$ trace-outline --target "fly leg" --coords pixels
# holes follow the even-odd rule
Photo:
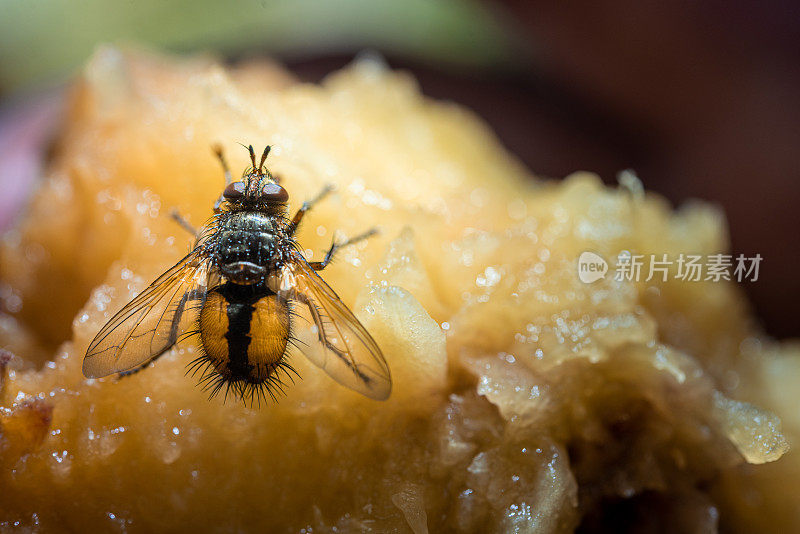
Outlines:
[[[178,304],[174,315],[171,322],[169,334],[166,347],[160,352],[138,366],[126,371],[118,373],[117,380],[134,374],[144,369],[172,348],[172,347],[178,340],[180,323],[188,302],[196,300],[202,301],[205,295],[205,291],[199,290],[193,290],[184,294]]]
[[[326,336],[326,323],[321,314],[317,306],[311,301],[301,296],[300,302],[306,305],[317,328],[317,336],[320,343],[330,350],[332,354],[338,358],[348,367],[365,383],[369,382],[369,377],[359,370],[356,363],[349,354],[329,341]]]
[[[215,145],[213,149],[220,162],[224,172],[225,182],[226,186],[233,182],[232,176],[229,168],[227,162],[224,157],[222,147],[219,145]],[[220,196],[215,203],[213,208],[215,213],[219,213],[221,204],[225,201],[224,197],[221,193]]]
[[[316,271],[321,271],[330,263],[335,253],[340,249],[344,247],[358,242],[373,236],[379,232],[375,227],[366,232],[340,243],[333,242],[324,259],[318,262],[309,262],[309,265]]]
[[[116,377],[117,381],[137,373],[146,368],[164,354],[172,348],[172,344],[163,351],[157,354],[138,366],[132,369],[118,373]]]
[[[201,232],[185,219],[175,208],[170,211],[170,217],[174,220],[185,230],[193,235],[199,239],[201,235]]]
[[[304,202],[294,216],[288,228],[288,232],[290,236],[294,234],[298,227],[306,212],[313,208],[315,204],[327,196],[331,192],[333,191],[333,185],[327,184],[317,196],[310,200]]]

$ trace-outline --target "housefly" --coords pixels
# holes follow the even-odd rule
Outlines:
[[[328,186],[314,199],[304,203],[291,220],[288,216],[288,193],[264,165],[271,148],[267,146],[258,163],[252,146],[248,147],[252,166],[245,169],[240,181],[233,181],[221,149],[215,150],[225,173],[226,187],[214,205],[214,216],[197,232],[177,214],[173,215],[179,223],[197,236],[193,250],[124,307],[99,332],[89,346],[83,364],[83,374],[91,379],[111,375],[126,376],[140,371],[167,352],[180,339],[191,336],[198,338],[199,356],[188,366],[212,396],[223,390],[249,402],[275,397],[297,375],[290,362],[290,353],[301,352],[337,382],[373,399],[384,400],[391,394],[390,370],[376,341],[318,273],[328,265],[339,248],[373,235],[373,230],[342,243],[333,243],[322,261],[306,261],[294,234],[308,211],[331,190]]]

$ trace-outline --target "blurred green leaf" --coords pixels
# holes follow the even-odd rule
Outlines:
[[[228,54],[255,51],[286,56],[305,54],[326,54],[370,48],[417,58],[475,66],[483,66],[506,62],[511,57],[509,42],[496,17],[485,4],[469,0],[236,0],[223,2],[215,0],[0,0],[0,88],[11,91],[68,75],[86,59],[98,44],[108,42],[132,42],[148,44],[174,51],[210,50]]]

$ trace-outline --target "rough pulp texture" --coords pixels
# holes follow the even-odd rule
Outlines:
[[[635,187],[606,188],[595,176],[581,172],[554,183],[535,179],[501,148],[487,127],[466,109],[422,97],[413,79],[366,60],[333,75],[320,85],[298,84],[273,64],[255,64],[227,69],[207,58],[175,59],[103,48],[90,61],[73,89],[68,111],[44,180],[26,215],[0,246],[0,345],[15,355],[4,365],[0,415],[0,530],[67,531],[374,532],[549,532],[609,530],[786,532],[800,529],[800,456],[787,443],[800,437],[800,348],[761,337],[736,284],[715,282],[578,280],[575,261],[584,250],[610,258],[624,250],[642,254],[713,254],[728,249],[724,217],[709,205],[693,204],[674,211],[662,200]],[[338,191],[308,215],[298,237],[312,259],[320,259],[334,236],[351,236],[378,224],[381,234],[347,249],[323,274],[383,347],[395,384],[388,402],[371,401],[338,385],[298,355],[292,363],[303,376],[278,404],[257,409],[206,397],[184,371],[195,350],[190,342],[178,347],[151,368],[123,380],[84,380],[80,365],[88,343],[111,315],[184,254],[192,239],[166,215],[175,207],[197,226],[207,217],[224,183],[210,146],[219,141],[236,171],[247,165],[247,154],[237,143],[275,146],[268,163],[289,191],[292,210],[331,182]]]

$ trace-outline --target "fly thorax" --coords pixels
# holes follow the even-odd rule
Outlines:
[[[231,281],[238,284],[250,284],[265,280],[269,267],[278,252],[280,241],[279,237],[276,233],[273,219],[259,213],[242,213],[229,217],[220,227],[217,235],[216,252],[216,258],[222,274]]]

